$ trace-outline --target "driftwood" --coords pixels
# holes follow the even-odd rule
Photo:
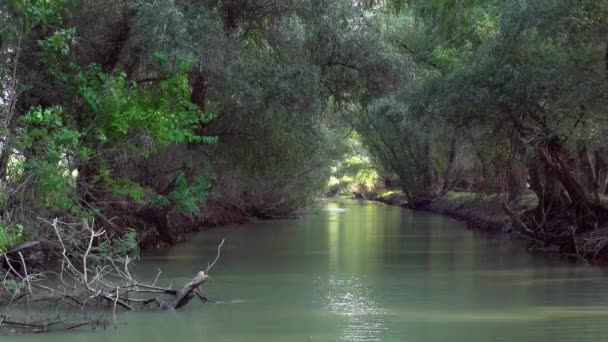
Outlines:
[[[204,304],[211,301],[203,294],[202,287],[209,278],[209,272],[219,259],[224,240],[218,245],[216,258],[205,269],[200,271],[188,282],[178,289],[157,285],[162,272],[160,270],[152,283],[139,282],[131,269],[132,259],[127,256],[121,256],[108,249],[110,239],[103,229],[95,230],[92,223],[84,222],[78,225],[78,230],[88,232],[86,239],[66,241],[67,229],[74,228],[72,224],[62,223],[55,219],[53,222],[47,222],[53,229],[60,252],[60,270],[56,275],[60,282],[50,285],[45,281],[47,277],[45,273],[28,273],[28,265],[20,250],[32,247],[28,245],[11,252],[19,257],[9,257],[9,253],[0,254],[8,268],[3,277],[2,284],[9,291],[8,280],[19,283],[22,290],[15,292],[9,301],[17,303],[24,300],[29,303],[45,301],[56,303],[75,305],[83,312],[83,308],[100,305],[110,308],[115,317],[118,308],[132,311],[145,309],[150,304],[155,304],[162,310],[178,310],[189,304],[193,298],[198,297]],[[8,325],[41,330],[44,325],[14,322],[5,317],[0,317],[0,329]],[[64,325],[70,327],[81,326],[81,323]]]
[[[34,322],[26,322],[14,321],[4,315],[0,315],[0,327],[7,327],[15,331],[28,331],[34,333],[40,333],[49,331],[53,329],[70,330],[76,329],[85,326],[102,326],[105,324],[100,321],[88,321],[69,322],[59,319],[51,321],[46,320]]]
[[[7,252],[5,253],[9,255],[11,254],[15,254],[24,250],[39,246],[40,245],[40,241],[30,241],[19,244]]]
[[[149,300],[146,304],[154,302],[158,304],[163,309],[170,309],[177,310],[187,305],[195,296],[205,303],[211,301],[202,294],[201,287],[209,278],[208,272],[215,264],[219,260],[221,248],[225,240],[222,240],[218,247],[218,253],[215,260],[204,271],[200,271],[191,281],[186,284],[178,291],[170,289],[163,289],[164,293],[167,294],[174,295],[175,299],[169,302],[165,301],[161,301],[156,298]]]

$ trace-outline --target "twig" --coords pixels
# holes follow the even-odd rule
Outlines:
[[[157,274],[153,283],[152,286],[156,286],[157,283],[160,276],[162,272],[160,268],[157,268],[158,273]]]
[[[159,268],[153,283],[149,284],[142,284],[138,282],[130,267],[132,259],[128,257],[122,258],[112,249],[102,252],[97,245],[108,242],[110,238],[104,229],[96,230],[92,222],[72,223],[62,222],[55,218],[52,222],[41,219],[51,226],[57,238],[57,244],[61,252],[61,271],[58,275],[65,287],[56,289],[36,284],[35,281],[43,278],[41,274],[29,275],[27,271],[25,258],[20,254],[26,275],[22,276],[8,261],[12,273],[22,280],[27,283],[30,295],[38,288],[50,292],[50,297],[45,293],[47,300],[52,299],[56,292],[64,294],[58,301],[68,298],[75,301],[82,308],[92,303],[91,299],[101,301],[107,308],[111,309],[115,320],[118,307],[132,311],[143,308],[148,304],[155,302],[163,309],[178,309],[188,304],[195,295],[199,295],[200,300],[206,299],[200,292],[200,286],[209,279],[207,273],[220,259],[224,238],[218,246],[216,257],[206,270],[198,272],[194,278],[178,290],[168,287],[157,287],[162,272]],[[66,229],[78,229],[83,226],[87,236],[82,236],[74,240],[66,238]],[[158,294],[172,296],[173,300],[166,301],[153,297]],[[83,244],[79,238],[87,239]],[[97,261],[93,266],[92,260]],[[40,298],[34,298],[35,302]]]
[[[115,298],[113,306],[113,317],[115,321],[116,319],[116,310],[117,302],[119,298],[119,292],[118,287],[116,287],[116,291]]]
[[[218,245],[217,250],[217,255],[214,261],[209,265],[205,271],[205,273],[209,273],[207,272],[213,267],[220,257],[221,248],[223,245],[225,241],[225,239],[222,239],[221,243]]]
[[[21,252],[18,252],[19,257],[20,256],[22,263],[25,276],[25,278],[24,278],[28,287],[28,289],[31,296],[32,292],[33,294],[30,281],[25,260]]]

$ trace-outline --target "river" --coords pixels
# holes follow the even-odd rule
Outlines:
[[[530,255],[520,246],[468,230],[460,223],[445,217],[372,203],[346,200],[324,202],[320,209],[297,220],[270,221],[204,232],[173,248],[144,253],[138,267],[139,276],[153,278],[158,267],[163,270],[162,277],[177,285],[186,282],[215,255],[215,247],[222,238],[226,239],[221,258],[212,271],[213,280],[206,287],[206,294],[218,303],[205,305],[194,301],[181,312],[120,313],[115,326],[100,330],[13,337],[0,337],[0,341],[23,342],[103,342],[298,341],[401,341],[426,342],[465,341],[469,342],[512,341],[604,341],[608,336],[608,274],[603,269],[557,260],[551,256]]]

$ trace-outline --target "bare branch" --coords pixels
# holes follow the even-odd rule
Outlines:
[[[18,252],[19,257],[20,256],[22,263],[25,276],[24,281],[25,279],[26,284],[27,284],[30,295],[32,294],[32,290],[30,282],[30,279],[27,270],[27,266],[24,258],[21,252]]]
[[[209,273],[208,272],[215,264],[219,259],[220,257],[221,248],[223,245],[225,241],[223,238],[221,242],[218,246],[217,249],[217,255],[214,261],[209,265],[205,271],[205,273]]]

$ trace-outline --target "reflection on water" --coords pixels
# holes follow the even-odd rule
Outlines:
[[[347,279],[341,279],[331,276],[328,280],[326,290],[322,282],[325,280],[320,280],[317,285],[321,291],[326,292],[325,303],[330,311],[342,319],[344,324],[343,333],[340,339],[346,341],[382,341],[386,327],[384,323],[385,309],[379,308],[369,290],[358,277],[354,276]]]
[[[608,276],[605,270],[556,260],[548,256],[531,256],[515,244],[497,245],[491,237],[469,231],[451,219],[372,203],[342,201],[324,203],[324,209],[298,220],[267,222],[206,232],[181,245],[168,250],[148,252],[139,265],[139,274],[153,279],[157,268],[163,268],[163,277],[174,284],[182,284],[214,257],[215,247],[222,238],[226,238],[221,259],[214,269],[213,280],[206,288],[207,295],[218,303],[204,306],[194,303],[180,312],[123,313],[118,328],[90,333],[11,337],[11,342],[70,342],[263,341],[402,341],[425,342],[464,341],[470,342],[513,341],[587,342],[604,341],[608,335]]]

